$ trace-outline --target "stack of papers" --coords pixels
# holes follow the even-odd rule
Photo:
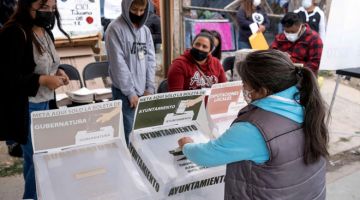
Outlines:
[[[67,94],[70,98],[73,101],[79,103],[92,103],[94,100],[94,92],[84,87],[80,89],[75,91],[67,92]]]
[[[91,90],[94,94],[94,97],[95,101],[100,101],[106,99],[111,99],[112,97],[112,92],[110,88],[100,88]]]
[[[66,106],[71,104],[72,102],[68,95],[67,95],[64,93],[59,93],[61,94],[56,94],[56,102],[58,107],[61,107]]]
[[[56,103],[58,107],[68,106],[68,105],[72,104],[72,100],[71,99],[67,94],[68,92],[73,91],[79,90],[81,88],[79,80],[70,80],[68,85],[64,85],[60,87],[55,90],[56,96]]]
[[[86,81],[86,87],[94,93],[95,102],[96,101],[111,100],[112,98],[111,83],[108,86],[108,82],[107,78],[109,77],[104,78],[98,77],[98,78],[87,80]]]

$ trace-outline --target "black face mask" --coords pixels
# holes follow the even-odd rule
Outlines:
[[[48,29],[52,29],[54,27],[55,21],[55,17],[54,12],[48,12],[36,10],[36,16],[34,22],[34,24],[40,27],[42,27]]]
[[[194,60],[198,61],[202,61],[206,59],[208,56],[208,52],[204,52],[197,49],[193,47],[190,51],[191,56],[195,59]]]
[[[136,24],[140,24],[141,20],[143,19],[144,15],[139,16],[134,14],[130,12],[129,11],[129,16],[132,23]]]

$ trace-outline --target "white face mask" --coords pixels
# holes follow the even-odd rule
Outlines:
[[[290,42],[294,42],[299,38],[299,34],[302,29],[302,26],[300,26],[299,31],[298,29],[297,33],[286,33],[288,32],[284,31],[285,36]]]
[[[243,91],[243,95],[244,99],[247,103],[248,104],[250,104],[252,101],[251,94],[254,90],[249,91],[244,89]]]
[[[306,9],[312,6],[312,0],[303,0],[302,2],[302,6]]]
[[[256,7],[260,5],[261,4],[261,0],[253,0],[253,5]]]

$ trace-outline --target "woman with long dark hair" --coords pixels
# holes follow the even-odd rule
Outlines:
[[[2,108],[1,112],[5,117],[1,125],[2,131],[1,139],[11,139],[22,144],[22,147],[24,159],[23,170],[25,182],[24,199],[37,199],[36,192],[34,168],[32,156],[33,154],[31,136],[29,127],[30,123],[30,114],[32,111],[47,110],[49,107],[49,101],[54,98],[54,90],[60,86],[68,84],[69,79],[63,70],[59,69],[60,59],[56,52],[51,31],[54,26],[56,21],[59,28],[70,40],[69,36],[62,30],[60,22],[60,16],[56,4],[56,0],[19,0],[16,11],[0,31],[0,55],[3,77],[0,84],[5,86],[3,92],[9,98],[1,98],[1,102]]]
[[[8,21],[10,17],[14,12],[16,5],[16,0],[1,0],[0,3],[0,28]]]
[[[211,52],[212,56],[216,58],[218,58],[218,60],[221,60],[222,54],[222,40],[221,35],[218,31],[214,30],[201,29],[200,33],[201,32],[205,32],[213,36],[213,40],[214,46]]]
[[[257,24],[259,28],[258,32],[265,32],[267,28],[271,27],[270,26],[270,22],[268,17],[265,11],[261,6],[261,0],[243,0],[239,9],[236,15],[237,21],[239,28],[238,50],[239,49],[247,48],[251,50],[251,46],[248,39],[252,34],[250,27],[250,24],[254,23],[258,23]]]
[[[308,68],[295,67],[287,55],[277,50],[268,50],[264,51],[257,51],[249,54],[241,65],[237,66],[244,85],[242,94],[249,105],[240,111],[237,118],[226,132],[218,138],[207,143],[195,144],[190,137],[181,138],[178,142],[188,160],[207,167],[227,164],[225,187],[225,199],[261,199],[265,200],[280,199],[302,200],[325,199],[326,192],[325,188],[326,158],[329,154],[327,149],[328,145],[328,130],[324,121],[326,110],[314,75]]]

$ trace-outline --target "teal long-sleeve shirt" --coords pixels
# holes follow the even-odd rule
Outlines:
[[[187,156],[188,159],[199,165],[210,167],[215,166],[222,165],[238,161],[245,160],[251,160],[258,164],[264,163],[269,159],[269,155],[267,147],[263,137],[257,128],[253,125],[247,122],[239,122],[230,127],[227,131],[218,138],[207,143],[202,143],[198,144],[190,143],[186,144],[183,149],[183,153]]]
[[[249,160],[259,164],[265,163],[269,158],[269,151],[262,135],[256,127],[250,123],[246,122],[237,122],[230,127],[227,131],[218,138],[207,143],[189,143],[184,145],[183,150],[184,155],[190,160],[196,164],[209,167],[227,164],[244,160]],[[256,101],[252,102],[252,104],[268,111],[276,113],[299,123],[303,123],[303,107],[294,100],[299,90],[294,86],[278,93]]]

